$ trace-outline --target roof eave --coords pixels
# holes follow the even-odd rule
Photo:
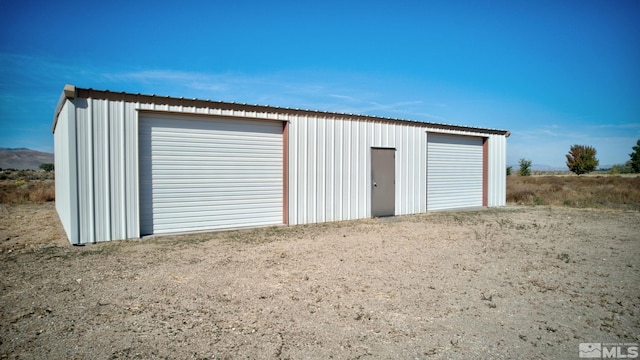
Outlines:
[[[113,92],[106,90],[101,90],[78,88],[72,85],[66,85],[63,93],[56,109],[53,129],[55,132],[55,123],[64,103],[65,99],[72,99],[76,97],[83,98],[87,98],[108,99],[118,101],[147,102],[163,102],[167,104],[201,107],[212,107],[221,108],[229,110],[235,110],[255,112],[280,113],[307,116],[326,116],[350,119],[412,124],[438,129],[471,132],[509,136],[510,132],[506,130],[484,128],[460,125],[446,124],[365,115],[339,113],[314,110],[288,108],[265,105],[255,105],[230,102],[196,99],[191,99],[152,95],[137,94],[122,92]]]
[[[70,84],[66,84],[61,94],[56,107],[52,127],[52,133],[54,133],[57,125],[58,117],[61,111],[65,101],[68,99],[74,99],[76,96],[76,87]]]

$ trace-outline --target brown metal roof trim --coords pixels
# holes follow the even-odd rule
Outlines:
[[[408,120],[362,115],[287,108],[264,105],[254,105],[238,103],[196,99],[179,98],[164,96],[137,94],[122,92],[113,92],[106,90],[101,90],[78,88],[72,85],[66,85],[56,109],[53,128],[54,131],[59,112],[65,99],[77,97],[129,102],[150,103],[173,106],[222,109],[227,110],[284,114],[303,116],[314,116],[333,117],[346,119],[408,124],[439,129],[476,132],[486,134],[495,134],[509,136],[510,132],[506,130],[484,128]]]

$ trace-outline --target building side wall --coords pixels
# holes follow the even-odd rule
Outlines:
[[[505,163],[506,143],[505,136],[455,130],[432,129],[412,123],[389,122],[306,115],[228,110],[193,106],[173,105],[117,100],[76,98],[68,101],[60,114],[55,134],[56,142],[56,167],[74,169],[59,175],[61,186],[57,191],[57,207],[70,240],[75,243],[87,243],[140,237],[138,123],[139,114],[146,111],[165,113],[193,114],[283,121],[288,122],[288,211],[288,221],[290,225],[366,218],[371,216],[370,148],[396,148],[395,172],[396,184],[395,210],[397,215],[426,212],[427,168],[427,132],[489,137],[488,206],[501,206],[505,204]]]
[[[54,135],[55,169],[55,195],[56,199],[55,204],[57,212],[67,236],[72,243],[77,243],[78,239],[77,228],[77,185],[75,179],[75,115],[72,103],[65,102],[58,116],[58,123]]]

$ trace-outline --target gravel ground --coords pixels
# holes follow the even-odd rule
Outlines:
[[[458,359],[481,358],[578,358],[579,343],[640,343],[640,212],[549,207],[510,207],[477,211],[461,211],[311,225],[152,238],[75,247],[69,246],[51,203],[40,205],[3,205],[0,209],[0,358],[71,359],[165,358],[169,359],[268,358],[435,358]]]

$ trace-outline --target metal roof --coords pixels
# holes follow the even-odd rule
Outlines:
[[[339,118],[357,120],[390,122],[397,123],[406,123],[418,126],[440,129],[476,132],[488,134],[495,134],[509,136],[510,132],[506,130],[429,122],[394,118],[313,110],[263,105],[228,102],[210,100],[180,98],[165,96],[138,94],[122,92],[114,92],[107,90],[97,90],[90,88],[80,88],[66,84],[56,107],[52,129],[54,132],[59,113],[66,99],[72,99],[76,97],[83,98],[106,99],[105,100],[147,103],[175,106],[210,108],[239,111],[256,112],[309,116],[335,117]]]

